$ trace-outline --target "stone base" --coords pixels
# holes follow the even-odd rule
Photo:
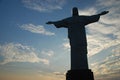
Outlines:
[[[89,69],[82,69],[84,70],[80,69],[82,70],[69,70],[66,74],[66,80],[94,80],[93,72]]]

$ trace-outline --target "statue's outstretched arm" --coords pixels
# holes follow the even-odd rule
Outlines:
[[[87,21],[85,23],[85,25],[96,22],[98,21],[101,15],[104,15],[110,12],[108,11],[104,11],[100,13],[95,15],[89,16],[86,17],[86,20],[83,21]]]
[[[108,11],[104,11],[99,14],[97,15],[101,15],[99,16],[104,15],[110,12]]]

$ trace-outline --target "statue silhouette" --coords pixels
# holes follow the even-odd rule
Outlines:
[[[99,14],[94,15],[90,16],[82,16],[78,14],[78,10],[75,6],[72,10],[72,16],[58,21],[50,21],[45,24],[53,24],[57,27],[55,28],[59,28],[63,27],[68,29],[68,37],[70,41],[71,51],[71,70],[87,69],[88,69],[87,54],[87,42],[85,29],[85,25],[96,22],[98,21],[101,15],[104,15],[108,13],[108,11],[104,11]]]

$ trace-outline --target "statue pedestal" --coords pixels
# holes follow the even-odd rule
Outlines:
[[[89,69],[82,69],[80,70],[69,70],[66,74],[66,80],[94,80],[93,72]]]

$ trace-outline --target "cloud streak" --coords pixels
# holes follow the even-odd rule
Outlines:
[[[102,8],[101,11],[104,10],[108,10],[110,11],[109,14],[102,16],[101,17],[99,21],[99,22],[92,24],[87,26],[86,28],[88,43],[88,47],[89,57],[93,58],[92,57],[93,55],[100,54],[101,52],[101,51],[109,49],[109,51],[112,47],[112,49],[109,54],[105,59],[95,62],[91,64],[91,67],[95,75],[95,79],[98,80],[119,80],[120,76],[119,78],[120,70],[120,61],[119,63],[120,59],[120,26],[119,28],[120,23],[119,21],[120,15],[117,15],[120,13],[119,8],[120,10],[120,4],[119,6],[120,1],[118,0],[98,0],[96,4],[97,4],[95,9],[94,7],[94,13],[95,12],[99,12],[100,8]],[[93,9],[92,7],[91,7],[88,13],[90,13],[91,8]]]
[[[0,62],[1,65],[6,64],[12,62],[24,62],[37,63],[41,62],[45,64],[49,64],[49,60],[41,58],[38,57],[36,51],[35,53],[35,49],[29,46],[25,46],[21,44],[17,43],[18,44],[12,43],[7,43],[9,44],[0,45],[0,56],[4,57],[3,58]]]
[[[120,76],[119,78],[120,70],[120,61],[119,63],[120,59],[120,53],[119,55],[120,51],[120,47],[118,45],[116,48],[111,50],[112,53],[103,60],[98,62],[92,63],[91,66],[93,69],[91,70],[93,70],[95,74],[96,80],[102,80],[100,79],[104,80],[102,79],[109,80],[113,80],[111,79],[117,80],[117,77],[119,80]]]
[[[79,11],[78,9],[79,15],[93,15],[97,12],[95,8],[94,7],[90,7],[92,8],[89,8],[82,10],[79,9]]]
[[[41,34],[49,36],[55,35],[55,33],[48,31],[41,25],[28,24],[24,24],[19,27],[21,28],[23,28],[21,29],[29,31],[33,33]]]
[[[116,0],[115,1],[111,0],[98,0],[96,4],[97,4],[96,7],[91,7],[84,10],[80,10],[79,8],[79,14],[82,15],[90,15],[97,14],[97,12],[100,12],[100,8],[102,7],[101,11],[107,9],[105,10],[109,10],[111,12],[106,15],[102,16],[101,17],[99,21],[99,22],[91,24],[86,26],[87,37],[88,41],[88,48],[89,56],[95,55],[96,54],[103,50],[112,46],[114,46],[120,44],[120,29],[119,25],[120,25],[119,21],[120,15],[117,15],[120,13],[119,8],[120,10],[120,5],[117,3],[120,3],[120,1]]]
[[[43,54],[49,57],[52,57],[54,55],[54,51],[50,50],[45,50],[40,52],[42,53],[40,54]]]
[[[65,0],[59,0],[61,1],[57,0],[22,0],[22,1],[26,8],[27,8],[38,11],[42,12],[47,11],[55,10],[58,9],[62,9],[62,7],[65,3]]]

